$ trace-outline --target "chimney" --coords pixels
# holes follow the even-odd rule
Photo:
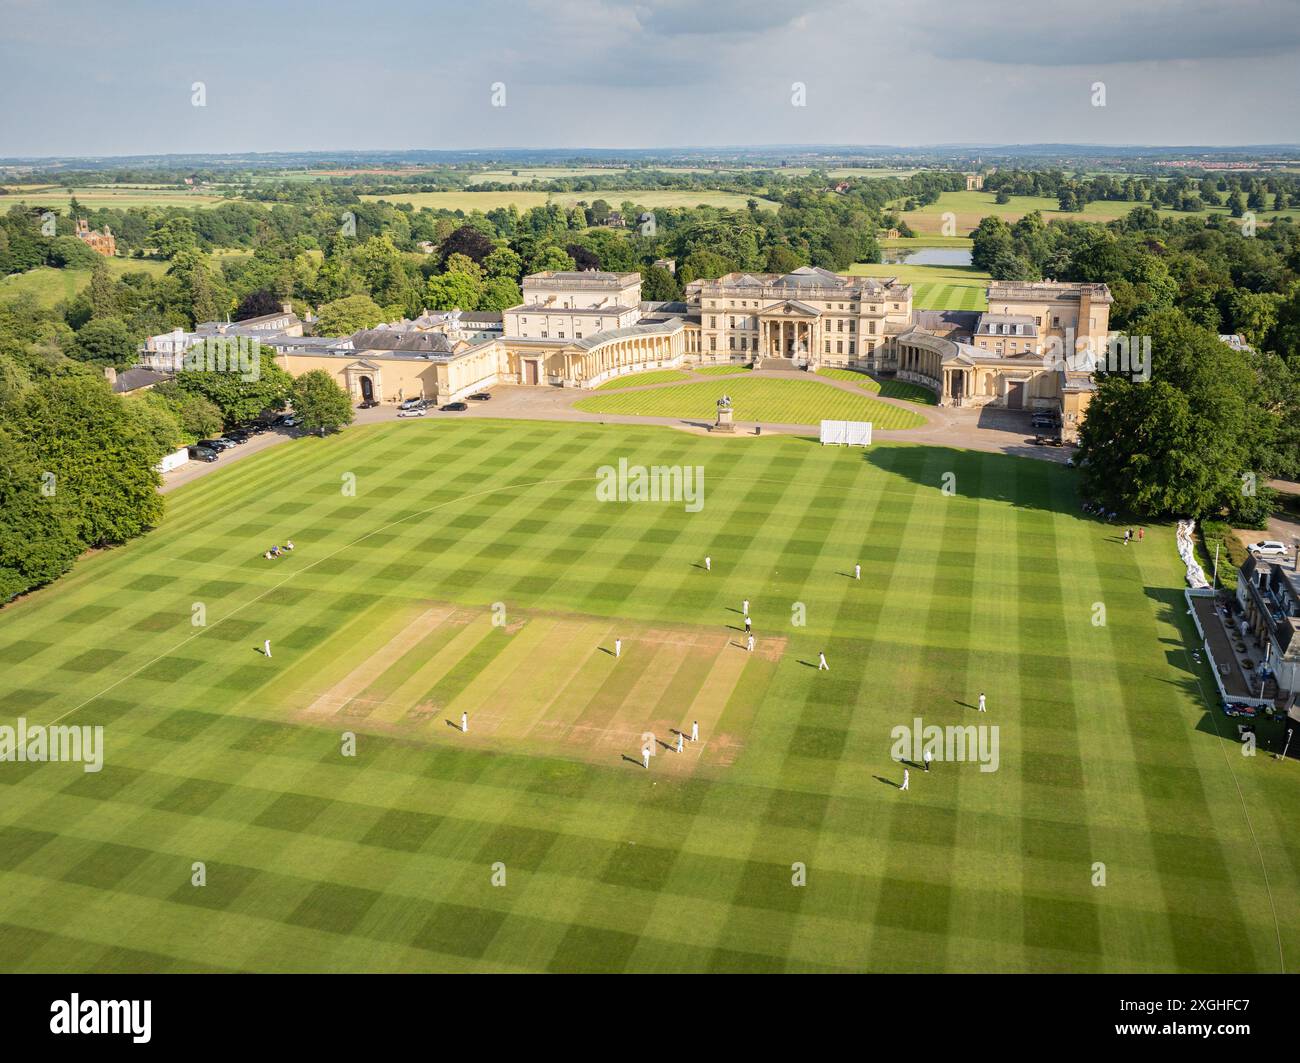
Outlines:
[[[104,376],[111,388],[116,383],[117,375],[116,369],[112,366],[104,367]]]

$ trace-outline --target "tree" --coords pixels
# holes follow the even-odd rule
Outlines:
[[[8,432],[0,427],[0,604],[20,594],[52,581],[70,569],[83,546],[77,535],[67,493],[57,491],[57,480],[50,481],[40,463]]]
[[[642,299],[648,301],[675,301],[681,299],[681,292],[672,273],[662,267],[656,266],[648,266],[641,269],[642,279]]]
[[[376,302],[367,295],[352,295],[323,304],[319,309],[315,330],[316,335],[335,337],[345,336],[364,329],[373,328],[384,320],[384,313]]]
[[[489,279],[504,278],[516,283],[522,275],[522,261],[519,255],[508,247],[502,247],[496,249],[486,258],[482,264]]]
[[[91,320],[78,331],[69,354],[77,360],[103,366],[122,368],[133,364],[136,358],[136,346],[124,322],[118,317],[106,317]]]
[[[678,279],[684,285],[695,279],[716,279],[736,269],[735,263],[714,252],[706,250],[697,250],[691,252],[682,262],[678,271]]]
[[[807,264],[806,260],[790,247],[778,244],[771,247],[768,252],[765,267],[766,272],[785,275]]]
[[[425,301],[430,309],[445,311],[456,309],[467,310],[477,309],[484,290],[483,281],[473,273],[463,270],[452,269],[443,274],[430,277],[426,284]]]
[[[530,272],[558,272],[575,270],[575,261],[565,252],[556,246],[546,246],[536,255],[531,264]]]
[[[92,317],[99,319],[117,316],[119,311],[116,286],[109,272],[104,258],[97,255],[91,276],[89,294],[92,310]]]
[[[481,264],[497,249],[492,240],[478,229],[471,225],[462,225],[451,233],[443,243],[439,250],[440,263],[444,266],[452,254],[463,254]]]
[[[323,369],[310,370],[294,380],[292,391],[294,414],[307,430],[323,435],[328,431],[335,431],[355,420],[350,395]]]
[[[205,396],[184,390],[173,379],[157,385],[146,393],[146,400],[166,407],[176,419],[182,431],[185,442],[193,443],[200,439],[209,438],[220,432],[223,426],[222,410]]]
[[[478,301],[477,310],[498,312],[523,303],[520,286],[512,278],[500,277],[488,280]]]
[[[33,455],[46,474],[51,490],[65,495],[69,519],[78,539],[92,547],[124,542],[153,527],[163,515],[163,500],[157,489],[161,481],[155,467],[168,448],[160,445],[138,405],[113,394],[104,381],[83,375],[50,378],[33,386],[19,400],[9,421],[14,438]]]
[[[1252,443],[1261,413],[1251,400],[1257,384],[1244,354],[1232,349],[1178,311],[1162,311],[1135,324],[1134,334],[1151,338],[1150,380],[1141,381],[1116,373],[1101,377],[1079,434],[1085,490],[1111,507],[1146,517],[1173,515],[1198,517],[1217,513],[1240,495],[1241,477],[1253,461]]]
[[[175,216],[167,219],[158,224],[152,235],[153,243],[162,257],[172,259],[183,252],[194,251],[199,247],[192,220],[185,216]]]
[[[282,301],[273,290],[265,288],[259,288],[244,296],[232,316],[234,321],[241,321],[272,314],[276,314],[282,310]]]

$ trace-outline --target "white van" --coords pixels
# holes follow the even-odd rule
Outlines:
[[[1274,540],[1266,540],[1252,544],[1249,548],[1250,552],[1259,557],[1286,557],[1288,553],[1287,549],[1282,542]]]

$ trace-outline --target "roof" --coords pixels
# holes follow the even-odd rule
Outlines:
[[[912,314],[912,324],[928,331],[942,333],[958,330],[973,333],[981,315],[979,311],[941,310],[914,310]]]
[[[171,372],[162,372],[146,367],[135,367],[117,373],[115,378],[110,385],[113,392],[117,394],[123,394],[150,387],[173,378],[175,374]]]
[[[783,286],[808,287],[843,287],[850,284],[845,278],[819,267],[800,267],[800,268],[779,278],[773,283]]]
[[[454,341],[442,332],[401,332],[377,329],[359,331],[351,336],[352,347],[356,351],[374,350],[426,354],[449,354],[454,352]]]
[[[672,334],[685,326],[680,318],[667,318],[663,323],[641,324],[615,329],[605,330],[583,339],[575,341],[573,345],[582,350],[590,350],[609,341],[636,336]]]

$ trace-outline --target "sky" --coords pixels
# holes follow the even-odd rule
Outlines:
[[[985,0],[370,0],[364,3],[230,0],[203,4],[177,0],[0,0],[0,157],[341,150],[700,147],[787,144],[883,145],[1072,143],[1076,144],[1223,145],[1300,142],[1300,0],[1092,0],[1068,3]]]

